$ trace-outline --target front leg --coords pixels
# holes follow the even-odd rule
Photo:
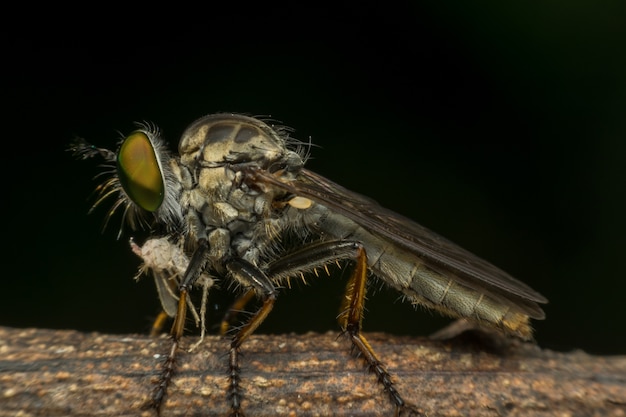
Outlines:
[[[206,239],[201,239],[190,261],[179,289],[179,297],[176,315],[170,332],[172,343],[170,350],[165,360],[157,386],[153,392],[149,407],[154,408],[160,415],[160,410],[175,371],[176,360],[176,356],[184,330],[187,308],[187,300],[188,290],[200,276],[205,267],[207,254],[209,249]]]

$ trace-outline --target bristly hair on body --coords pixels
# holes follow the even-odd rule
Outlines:
[[[120,133],[116,152],[95,146],[80,137],[74,139],[68,150],[78,159],[86,160],[98,156],[105,160],[100,166],[105,169],[94,177],[96,178],[106,176],[103,182],[97,186],[94,191],[97,196],[96,200],[90,209],[90,213],[107,199],[112,196],[117,196],[116,200],[106,214],[103,229],[107,227],[111,219],[118,210],[122,210],[122,220],[117,236],[118,240],[123,235],[125,223],[129,225],[131,230],[148,229],[153,226],[154,220],[160,219],[160,223],[165,224],[173,231],[184,232],[184,222],[178,196],[181,188],[173,173],[172,155],[161,135],[160,129],[153,122],[135,122],[136,132],[143,132],[148,138],[152,146],[165,184],[163,202],[159,208],[153,214],[154,218],[150,219],[147,212],[136,205],[126,192],[120,181],[117,161],[119,149],[126,137]]]

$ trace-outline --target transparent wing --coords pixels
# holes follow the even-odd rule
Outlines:
[[[153,279],[154,278],[162,308],[169,317],[175,317],[177,313],[178,301],[178,297],[175,292],[178,290],[175,281],[170,279],[172,271],[162,271],[152,270]]]
[[[413,221],[381,206],[373,200],[345,188],[309,170],[303,169],[298,175],[297,179],[289,182],[283,182],[267,171],[250,169],[243,172],[251,183],[262,183],[281,188],[293,194],[310,199],[326,207],[351,219],[372,233],[407,250],[437,270],[449,272],[459,277],[469,286],[478,290],[487,288],[510,297],[518,297],[526,306],[527,310],[532,317],[540,319],[545,316],[542,310],[533,303],[546,303],[547,299],[531,288],[495,266]]]

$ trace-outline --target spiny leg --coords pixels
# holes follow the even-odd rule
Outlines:
[[[201,330],[200,340],[189,350],[191,351],[203,341],[206,333],[206,310],[209,290],[215,282],[207,276],[201,275],[201,279],[197,280],[202,288],[202,294],[200,312],[198,313],[194,304],[190,298],[187,298],[188,311],[190,311],[196,324]],[[150,333],[151,337],[156,337],[160,335],[167,321],[171,316],[163,309],[157,316],[153,322]],[[178,311],[178,301],[176,301],[176,311]],[[177,313],[173,312],[172,317],[175,317]]]
[[[241,259],[233,259],[226,264],[227,269],[237,281],[252,288],[261,295],[263,301],[261,306],[249,319],[244,325],[240,327],[232,338],[229,353],[229,386],[228,395],[231,407],[231,416],[236,417],[243,416],[244,414],[241,408],[242,393],[240,387],[241,375],[241,371],[239,363],[240,348],[243,343],[258,327],[266,318],[272,309],[277,297],[277,292],[273,283],[265,274],[252,264]],[[247,294],[240,298],[244,305],[248,302]]]
[[[339,323],[343,330],[349,336],[354,347],[356,347],[367,363],[368,369],[376,374],[378,380],[382,385],[396,406],[396,414],[404,405],[404,401],[398,392],[393,386],[393,382],[390,375],[385,368],[366,339],[361,333],[361,329],[364,307],[367,276],[367,257],[364,247],[360,244],[356,242],[357,250],[357,254],[355,260],[355,266],[348,283],[339,318]]]
[[[227,334],[230,326],[234,321],[239,313],[244,310],[245,306],[250,302],[255,295],[255,290],[249,290],[241,296],[234,301],[227,311],[222,320],[220,327],[220,333],[223,337]]]
[[[240,354],[239,350],[244,341],[253,333],[269,314],[277,297],[277,291],[273,281],[279,282],[307,271],[312,271],[317,267],[346,258],[353,258],[353,244],[349,242],[330,241],[328,242],[314,243],[281,258],[268,265],[267,274],[265,274],[253,265],[241,259],[231,259],[226,266],[232,277],[250,289],[234,302],[222,323],[221,329],[223,334],[227,331],[230,323],[238,311],[242,310],[255,294],[261,294],[263,302],[261,306],[236,333],[232,339],[229,354],[229,388],[228,395],[230,400],[232,416],[242,416],[241,404],[242,396],[240,385],[241,381],[239,359]]]
[[[171,330],[172,345],[164,363],[161,372],[158,383],[153,393],[150,406],[157,410],[157,414],[160,414],[160,409],[175,371],[176,360],[176,356],[184,330],[184,324],[186,316],[186,304],[185,302],[187,295],[186,289],[180,292],[180,297],[179,308]]]
[[[268,275],[275,281],[282,282],[290,277],[303,272],[315,271],[315,268],[335,262],[342,259],[355,261],[355,266],[347,286],[339,320],[340,326],[350,337],[353,347],[359,351],[367,363],[369,369],[374,372],[396,406],[398,412],[404,405],[404,401],[393,385],[390,374],[386,370],[361,332],[361,328],[364,306],[367,275],[367,258],[365,250],[360,242],[336,240],[332,241],[316,242],[303,247],[270,264],[268,268]]]
[[[158,383],[153,392],[149,406],[155,409],[159,415],[162,402],[167,394],[167,390],[174,374],[176,366],[176,356],[184,330],[187,308],[187,300],[188,290],[199,277],[206,263],[206,257],[208,250],[208,243],[202,238],[198,243],[198,247],[194,253],[190,261],[179,289],[179,297],[176,315],[170,332],[172,343],[170,350],[163,364]]]

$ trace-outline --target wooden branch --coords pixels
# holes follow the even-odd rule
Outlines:
[[[481,333],[466,332],[446,341],[369,333],[368,339],[394,377],[397,389],[414,408],[404,410],[403,415],[418,410],[429,416],[540,416],[570,415],[626,416],[626,356],[596,357],[581,352],[559,353],[541,349],[534,345],[501,338],[484,338]],[[149,397],[170,341],[164,337],[156,339],[138,335],[117,335],[36,329],[0,328],[0,416],[155,416],[154,411],[142,409]],[[364,370],[362,361],[349,355],[349,341],[335,333],[309,335],[254,335],[243,346],[242,386],[245,390],[244,408],[248,416],[312,415],[393,416],[394,408],[373,375]],[[178,368],[162,411],[162,416],[228,415],[226,370],[228,341],[211,335],[193,353],[181,352]],[[198,340],[190,336],[184,342],[189,345]]]

